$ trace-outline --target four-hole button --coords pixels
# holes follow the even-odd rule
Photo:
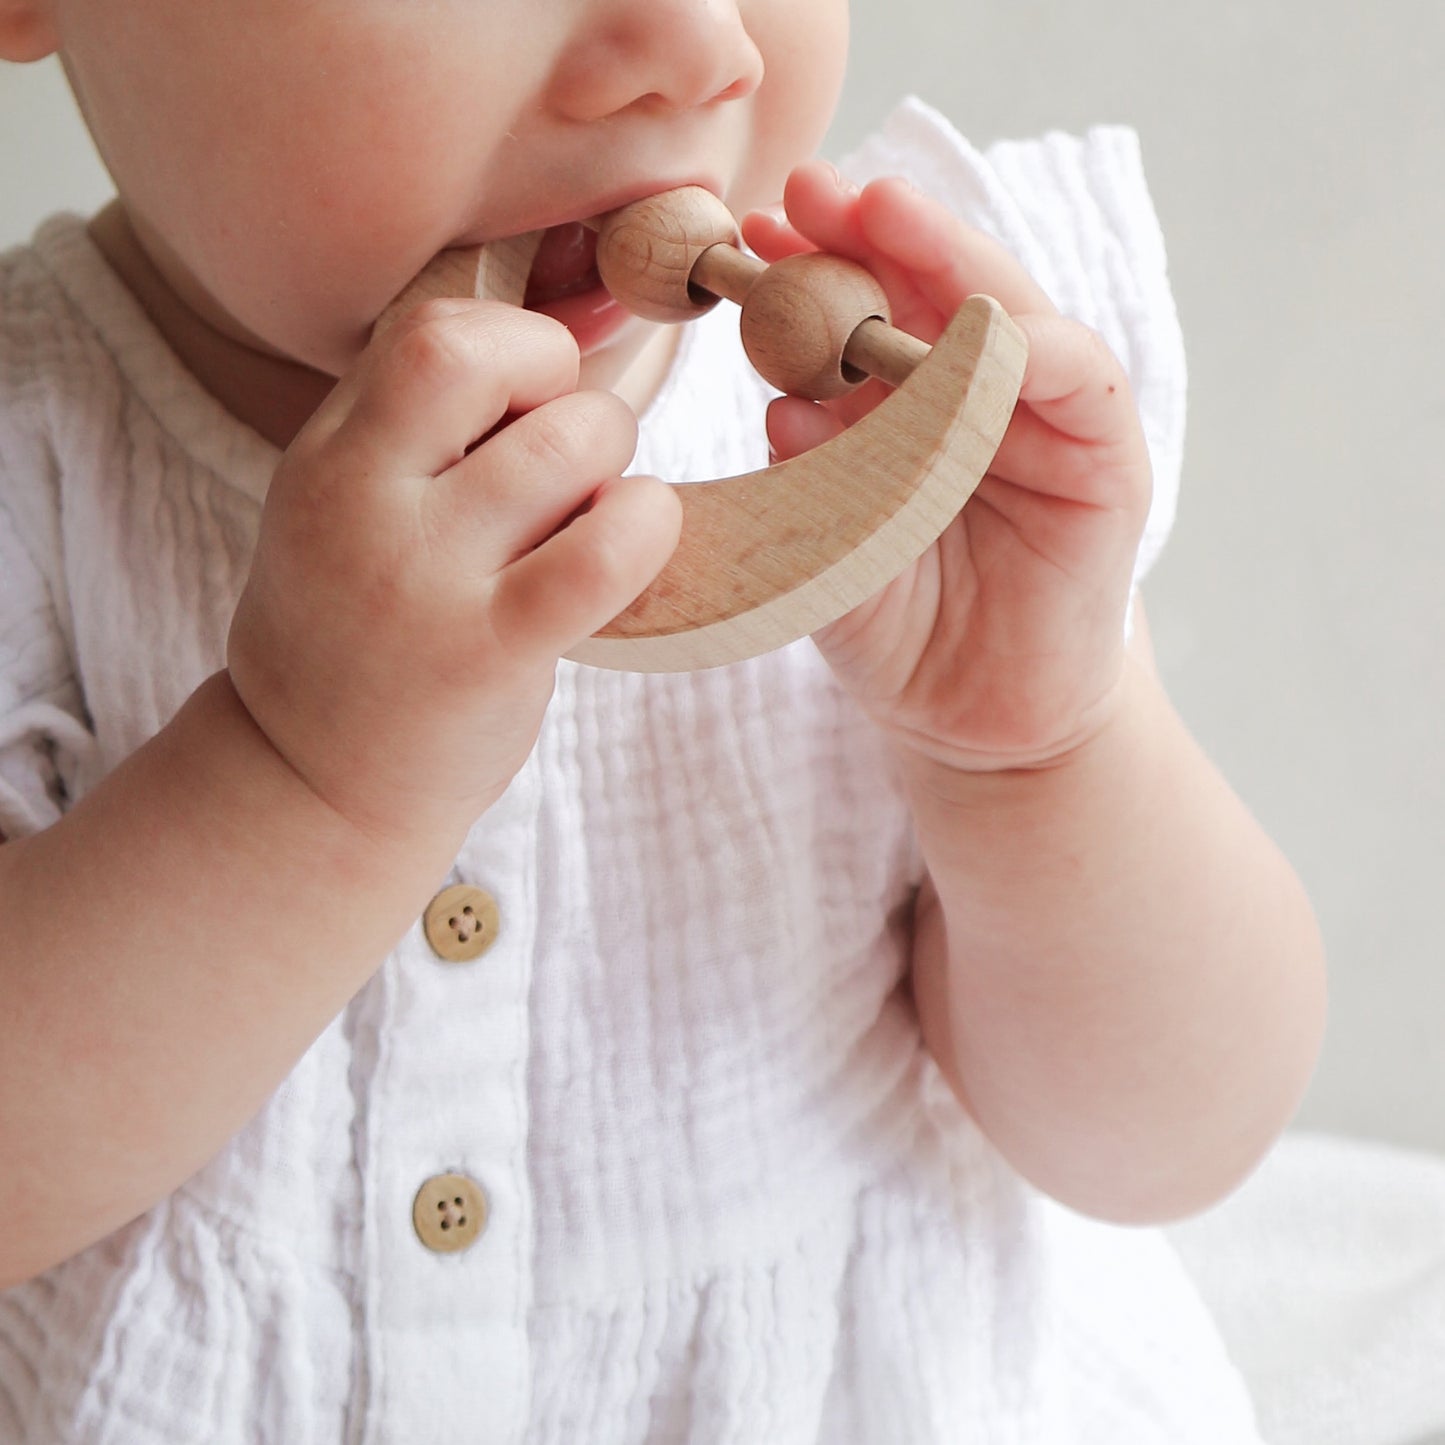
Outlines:
[[[484,890],[469,884],[458,884],[443,889],[429,904],[423,916],[423,929],[429,944],[438,957],[449,962],[464,962],[476,959],[488,950],[496,940],[501,923],[496,900]]]
[[[478,1238],[485,1226],[487,1217],[487,1199],[481,1187],[466,1175],[447,1173],[431,1177],[423,1183],[415,1197],[413,1205],[413,1222],[417,1235],[427,1248],[438,1253],[458,1252],[467,1248]]]

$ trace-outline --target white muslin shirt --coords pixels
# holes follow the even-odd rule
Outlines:
[[[535,751],[436,885],[477,884],[499,902],[498,941],[473,964],[442,964],[415,925],[256,1116],[195,1177],[112,1237],[0,1296],[0,1440],[10,1445],[632,1445],[1232,1444],[1257,1440],[1243,1387],[1188,1279],[1160,1234],[1082,1220],[1020,1182],[959,1108],[923,1048],[906,985],[910,905],[923,870],[890,758],[806,641],[752,661],[692,675],[611,674],[564,663]],[[12,838],[41,829],[165,724],[223,656],[277,451],[225,412],[179,364],[72,217],[55,218],[0,261],[0,826]],[[1141,573],[1172,521],[1183,434],[1184,354],[1135,136],[1120,127],[975,150],[922,103],[907,101],[852,159],[853,175],[902,172],[1012,247],[1065,311],[1099,328],[1126,362],[1158,473]],[[734,310],[724,306],[688,330],[669,380],[644,417],[637,467],[681,482],[764,466],[764,387],[742,359]],[[488,1200],[487,1227],[466,1251],[433,1253],[413,1229],[412,1200],[425,1179],[452,1171],[474,1180]]]

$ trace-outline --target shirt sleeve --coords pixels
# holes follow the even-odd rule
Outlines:
[[[981,153],[939,113],[911,97],[898,107],[881,128],[840,165],[842,170],[859,183],[884,174],[901,174],[1012,251],[1063,313],[1098,330],[1121,360],[1130,379],[1151,456],[1155,491],[1134,568],[1136,585],[1155,562],[1172,527],[1177,505],[1185,432],[1186,366],[1183,340],[1168,276],[1164,241],[1144,174],[1138,136],[1126,127],[1102,125],[1079,137],[1055,132],[1036,139],[998,143]]]
[[[11,451],[0,443],[0,834],[11,840],[34,833],[56,821],[79,791],[97,752],[53,594],[52,578],[60,569],[41,566],[37,553],[39,511],[25,505],[15,484]]]

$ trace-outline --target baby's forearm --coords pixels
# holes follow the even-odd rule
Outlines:
[[[28,1277],[119,1227],[189,1177],[252,1115],[403,933],[449,866],[460,837],[410,842],[365,837],[306,788],[257,729],[222,673],[196,692],[173,722],[48,831],[0,849],[0,1247],[0,1287]],[[75,1161],[85,1160],[84,1188],[75,1188]]]
[[[1311,910],[1293,871],[1196,746],[1143,663],[1130,662],[1130,700],[1107,730],[1067,762],[1048,771],[971,778],[915,770],[909,785],[932,882],[920,900],[913,980],[925,1039],[974,1118],[1016,1167],[1042,1189],[1083,1212],[1126,1222],[1158,1221],[1194,1212],[1222,1196],[1250,1170],[1294,1112],[1315,1063],[1324,1022],[1322,953]]]

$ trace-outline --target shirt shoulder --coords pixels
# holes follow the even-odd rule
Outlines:
[[[46,251],[71,244],[84,225],[77,217],[60,216],[43,223],[32,242],[0,253],[0,833],[13,839],[52,823],[79,785],[79,774],[94,752],[74,660],[74,624],[65,557],[64,456],[78,447],[93,454],[114,430],[97,423],[103,414],[94,401],[104,390],[111,363],[49,264]]]
[[[54,529],[42,524],[60,508],[68,457],[91,458],[122,445],[115,422],[117,399],[126,389],[115,346],[95,320],[92,293],[123,289],[86,234],[85,222],[79,216],[60,214],[43,221],[30,242],[0,253],[0,502],[39,562],[55,542]]]
[[[36,243],[14,247],[0,254],[0,537],[9,567],[9,579],[2,596],[7,612],[18,599],[17,553],[22,553],[30,568],[52,585],[57,581],[59,542],[59,475],[55,429],[69,413],[67,393],[84,392],[84,364],[77,350],[80,327],[67,299],[45,265]],[[47,222],[38,235],[65,225],[64,219]]]

